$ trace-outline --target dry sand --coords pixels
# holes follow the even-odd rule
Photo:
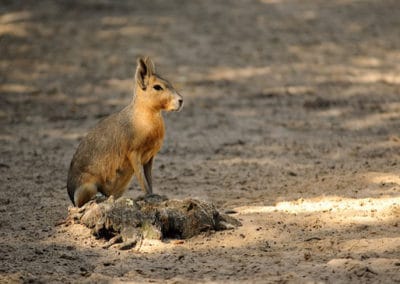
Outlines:
[[[103,282],[120,281],[170,283],[205,282],[306,283],[400,283],[400,2],[393,0],[379,1],[255,0],[229,1],[89,1],[0,1],[0,282]],[[235,215],[244,225],[234,230],[203,235],[187,240],[145,241],[137,251],[121,251],[101,248],[102,241],[94,239],[88,230],[78,225],[68,226],[56,225],[66,217],[69,204],[65,186],[68,165],[79,140],[99,119],[122,108],[130,101],[135,61],[138,55],[152,55],[161,74],[175,83],[186,101],[182,112],[166,114],[167,136],[163,149],[155,161],[154,176],[155,191],[173,198],[197,197],[212,202],[221,210],[237,210]],[[137,196],[141,193],[134,182],[125,196]]]

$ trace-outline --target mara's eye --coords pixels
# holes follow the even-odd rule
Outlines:
[[[153,88],[158,91],[164,90],[163,89],[160,85],[156,84],[158,85],[154,85]]]

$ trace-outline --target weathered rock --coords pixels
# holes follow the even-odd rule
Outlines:
[[[139,240],[144,239],[160,239],[170,238],[185,239],[190,238],[203,232],[231,229],[241,225],[239,221],[230,216],[218,212],[214,205],[197,199],[169,200],[164,196],[152,195],[133,200],[128,198],[120,198],[116,200],[112,197],[111,198],[92,201],[79,208],[70,208],[69,213],[69,219],[86,226],[91,229],[93,234],[97,237],[106,239],[108,242],[105,247],[108,247],[116,243],[123,243],[119,249],[128,249],[134,247]]]

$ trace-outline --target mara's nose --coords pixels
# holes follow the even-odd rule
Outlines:
[[[178,102],[179,102],[179,106],[182,106],[183,102],[183,99],[179,99]]]

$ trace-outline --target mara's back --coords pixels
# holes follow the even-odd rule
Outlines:
[[[127,154],[129,151],[130,143],[133,139],[133,131],[129,108],[125,108],[119,112],[111,115],[101,121],[92,129],[88,133],[80,142],[71,162],[68,177],[67,186],[70,197],[83,180],[92,177],[102,193],[107,194],[110,189],[115,187],[115,182],[126,180],[128,174],[130,180],[133,174],[133,171],[128,160]]]

